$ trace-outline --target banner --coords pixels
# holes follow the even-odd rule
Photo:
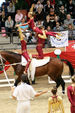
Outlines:
[[[64,31],[60,32],[56,32],[61,34],[60,38],[59,36],[60,39],[55,38],[57,37],[50,36],[51,46],[58,47],[64,47],[68,46],[68,31]]]

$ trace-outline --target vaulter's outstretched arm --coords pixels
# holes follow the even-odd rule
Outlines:
[[[56,37],[57,34],[58,36],[58,33],[52,32],[50,32],[46,31],[46,35],[48,35]],[[34,27],[34,32],[35,32],[39,34],[43,34],[41,30],[37,27]]]
[[[29,24],[31,22],[28,21],[27,23],[23,24],[17,24],[16,27],[23,26],[25,26]]]

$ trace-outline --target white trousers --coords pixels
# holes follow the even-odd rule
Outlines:
[[[17,107],[17,109],[16,113],[30,113],[30,102],[29,101],[23,102],[25,101],[19,101]]]

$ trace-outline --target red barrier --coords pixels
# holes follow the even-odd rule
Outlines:
[[[5,68],[5,71],[9,69],[8,68],[11,66],[5,66],[4,70]],[[5,65],[8,65],[9,63],[10,62],[6,61]],[[0,71],[0,74],[4,72],[2,71]]]

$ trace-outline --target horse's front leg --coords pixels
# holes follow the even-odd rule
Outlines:
[[[20,81],[21,81],[21,77],[18,77],[15,81],[14,86],[17,86]]]

